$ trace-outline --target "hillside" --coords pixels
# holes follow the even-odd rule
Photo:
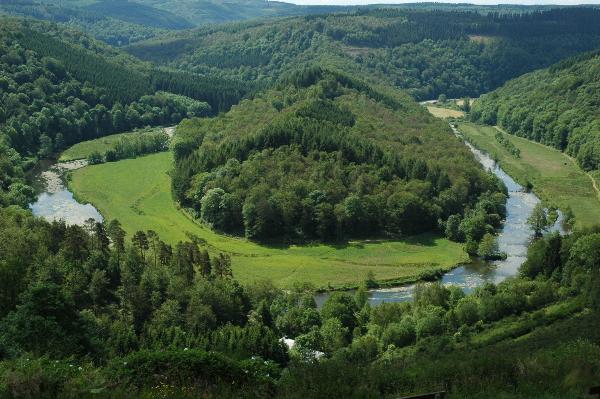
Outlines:
[[[478,96],[499,86],[509,79],[549,65],[565,57],[600,46],[600,11],[592,8],[566,8],[521,15],[481,14],[457,11],[381,10],[361,10],[351,14],[309,16],[268,21],[258,21],[203,28],[189,32],[173,33],[130,46],[127,51],[143,59],[189,71],[215,74],[260,82],[267,87],[288,71],[311,62],[332,66],[376,83],[382,82],[407,90],[418,99],[431,99],[443,94],[449,97]]]
[[[184,117],[207,115],[219,109],[227,101],[228,91],[219,89],[218,79],[207,89],[202,78],[194,79],[195,84],[185,85],[186,79],[193,79],[193,75],[177,74],[167,71],[160,71],[142,62],[95,41],[79,32],[57,28],[44,23],[18,21],[0,17],[0,151],[2,155],[0,202],[26,205],[32,200],[33,192],[25,183],[25,170],[31,169],[38,159],[51,158],[56,153],[77,142],[139,127],[178,123]],[[190,97],[180,96],[179,91],[185,91]],[[239,94],[232,100],[238,102]]]
[[[174,143],[175,169],[172,175],[174,195],[182,204],[194,208],[202,220],[222,232],[244,235],[248,238],[261,241],[285,238],[295,240],[338,240],[348,237],[383,236],[403,236],[435,230],[438,222],[473,205],[483,193],[502,191],[501,184],[483,172],[470,153],[442,122],[430,116],[410,98],[399,93],[379,91],[343,74],[312,67],[293,74],[277,89],[243,102],[228,113],[215,118],[186,120],[177,128],[178,140]],[[492,196],[486,212],[502,215],[504,196]]]
[[[576,159],[580,166],[587,171],[600,169],[600,53],[594,52],[563,61],[546,69],[534,72],[510,81],[499,89],[484,96],[474,104],[471,119],[494,125],[497,124],[510,133],[546,144],[565,152]]]
[[[44,0],[7,0],[0,3],[0,12],[15,16],[30,17],[51,21],[70,26],[74,26],[89,33],[98,39],[115,46],[122,46],[159,35],[169,31],[180,30],[202,25],[261,18],[341,11],[351,9],[347,7],[307,6],[298,6],[287,3],[262,0],[233,0],[225,2],[212,0],[145,0],[131,1],[109,0],[64,0],[59,2]]]
[[[210,399],[401,398],[435,392],[448,399],[583,399],[600,380],[600,235],[597,184],[565,154],[529,139],[535,139],[575,155],[582,166],[600,176],[599,104],[600,60],[600,9],[586,7],[469,6],[428,3],[384,9],[372,6],[334,14],[294,15],[323,9],[255,0],[7,0],[0,3],[0,34],[0,399]],[[435,117],[414,99],[477,96],[537,68],[474,103],[472,117],[498,126]],[[437,101],[439,117],[458,110],[458,101]],[[205,26],[209,18],[253,19]],[[569,55],[596,49],[543,69]],[[471,101],[464,97],[462,109],[468,116]],[[274,20],[254,18],[292,13]]]

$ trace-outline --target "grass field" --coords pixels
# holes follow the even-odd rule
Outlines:
[[[589,176],[583,171],[568,157],[559,151],[535,142],[515,136],[503,133],[520,151],[520,158],[513,156],[496,140],[495,135],[498,131],[495,127],[478,125],[470,123],[459,123],[458,128],[473,145],[487,152],[497,159],[504,170],[522,185],[527,181],[532,182],[534,191],[546,204],[556,206],[564,210],[569,205],[575,214],[577,227],[588,227],[598,223],[600,219],[600,200]]]
[[[172,153],[160,153],[139,158],[91,166],[73,172],[69,186],[80,200],[94,204],[105,218],[120,220],[129,237],[137,230],[155,230],[162,239],[172,244],[187,239],[187,234],[193,234],[206,240],[212,252],[222,251],[231,254],[234,274],[242,282],[265,279],[270,279],[279,287],[289,287],[297,282],[310,282],[318,288],[355,286],[365,279],[368,271],[372,271],[378,280],[400,282],[414,281],[419,275],[442,269],[447,271],[459,263],[466,262],[468,258],[461,245],[433,235],[423,235],[400,241],[387,241],[383,240],[350,242],[344,245],[263,246],[243,239],[220,235],[196,223],[179,210],[171,197],[169,172],[172,162]]]
[[[74,145],[62,153],[59,159],[59,161],[63,162],[80,159],[88,158],[89,155],[96,151],[103,154],[117,142],[122,138],[132,135],[149,133],[159,131],[163,129],[162,127],[155,128],[141,129],[130,132],[111,135],[92,140],[84,141]]]
[[[430,113],[434,116],[440,118],[460,118],[465,116],[464,112],[462,111],[457,110],[448,108],[445,108],[429,105],[428,104],[427,108]]]

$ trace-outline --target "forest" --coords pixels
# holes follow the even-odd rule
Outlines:
[[[290,75],[280,88],[243,102],[228,113],[211,119],[191,119],[180,124],[174,145],[175,169],[172,176],[174,196],[184,205],[193,208],[200,219],[217,230],[260,241],[278,239],[335,241],[353,237],[384,236],[407,236],[436,229],[450,217],[459,223],[465,216],[464,235],[454,234],[453,239],[467,239],[474,251],[484,234],[499,226],[504,216],[505,188],[493,175],[482,172],[468,152],[441,122],[428,115],[407,97],[380,92],[347,75],[312,66]],[[465,209],[475,206],[477,217],[465,215]],[[371,121],[385,115],[386,122],[373,126]]]
[[[596,229],[562,237],[556,234],[534,242],[519,276],[497,285],[487,284],[466,297],[461,289],[437,284],[417,285],[414,303],[392,303],[370,307],[366,290],[373,282],[369,277],[354,295],[342,292],[334,293],[317,309],[310,286],[301,285],[282,292],[267,281],[241,286],[232,275],[228,254],[209,255],[202,243],[191,241],[168,246],[152,231],[139,231],[128,238],[117,221],[68,226],[60,222],[48,223],[17,207],[0,208],[0,231],[3,259],[0,271],[0,394],[4,397],[123,397],[230,397],[348,397],[359,391],[361,397],[385,397],[443,388],[460,397],[535,397],[543,392],[549,397],[578,397],[600,369],[597,322],[598,312],[600,236]],[[289,353],[280,337],[296,340]],[[569,380],[554,377],[570,372]]]
[[[419,100],[435,99],[442,93],[449,98],[476,97],[501,85],[510,79],[535,69],[546,67],[566,57],[595,48],[600,44],[600,11],[592,8],[566,8],[530,13],[510,13],[490,12],[485,15],[470,11],[372,10],[361,10],[346,14],[312,15],[303,17],[219,25],[182,32],[174,32],[129,46],[126,51],[140,58],[187,71],[253,81],[268,87],[283,75],[310,61],[338,68],[348,73],[370,79],[370,83],[391,85],[408,91]]]
[[[579,165],[586,171],[592,171],[600,168],[600,123],[598,117],[598,106],[600,102],[600,52],[591,52],[562,61],[546,69],[534,72],[508,82],[501,88],[484,96],[476,102],[471,113],[471,118],[476,121],[500,126],[510,133],[549,145],[565,152],[576,159]]]
[[[3,155],[0,170],[2,192],[0,196],[0,204],[14,203],[24,206],[31,202],[33,193],[24,180],[25,172],[33,167],[38,159],[50,158],[75,143],[140,127],[176,124],[184,118],[205,116],[226,108],[240,99],[247,89],[219,79],[196,78],[194,74],[147,68],[139,61],[117,52],[77,32],[52,27],[43,23],[32,22],[24,24],[12,19],[1,19],[0,36],[0,151]]]
[[[469,117],[568,152],[586,171],[600,168],[598,133],[598,52],[579,54],[600,47],[600,11],[596,8],[442,5],[352,8],[331,15],[318,8],[248,2],[141,0],[138,14],[132,2],[67,0],[56,5],[34,1],[8,0],[0,10],[18,17],[0,16],[0,399],[59,398],[393,398],[446,390],[450,398],[583,398],[600,377],[600,226],[547,233],[558,212],[539,202],[527,220],[530,244],[510,278],[464,287],[443,284],[435,264],[385,263],[394,242],[411,242],[397,253],[424,250],[441,240],[474,261],[464,267],[494,268],[484,260],[503,258],[495,238],[507,217],[508,190],[497,176],[485,170],[445,120],[434,118],[415,99],[474,97],[505,85],[475,102]],[[71,145],[129,130],[87,157],[90,165],[77,172],[122,165],[119,186],[135,184],[129,162],[155,157],[144,170],[141,197],[127,198],[123,205],[155,226],[125,229],[125,219],[88,220],[80,225],[36,217],[28,207],[36,197],[33,177]],[[383,268],[412,268],[421,271],[410,301],[371,305],[372,290],[386,282],[370,271],[353,291],[337,291],[325,280],[321,291],[297,280],[283,288],[271,279],[241,279],[233,262],[239,256],[276,268],[276,252],[298,252],[320,246],[314,257],[333,264],[343,248],[353,269],[369,241],[378,244],[372,262]],[[492,142],[520,162],[531,150],[518,150],[513,136],[492,133]],[[217,238],[222,247],[189,232],[180,219]],[[201,23],[279,15],[287,18],[208,25]],[[166,215],[170,230],[160,228],[150,209]],[[136,207],[144,198],[160,194],[162,199]],[[115,174],[104,191],[117,191]],[[163,128],[177,124],[172,140]],[[178,235],[166,238],[174,224]],[[289,275],[299,275],[294,264]]]

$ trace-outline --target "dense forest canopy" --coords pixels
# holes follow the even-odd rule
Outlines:
[[[547,69],[534,72],[510,81],[499,89],[482,97],[474,105],[471,114],[473,120],[500,126],[510,133],[552,146],[576,158],[580,166],[587,171],[600,169],[600,52],[593,52],[559,62]]]
[[[578,397],[594,382],[600,367],[600,352],[598,331],[600,234],[596,231],[580,232],[564,237],[554,234],[533,244],[519,276],[498,285],[486,284],[467,297],[459,288],[434,284],[417,286],[413,303],[390,303],[371,308],[364,286],[354,295],[336,291],[318,310],[310,287],[300,286],[284,292],[266,281],[242,287],[232,276],[227,254],[211,254],[198,242],[181,242],[174,246],[167,245],[152,231],[139,231],[128,238],[116,220],[106,224],[90,221],[83,227],[44,221],[17,207],[0,208],[0,244],[3,254],[0,273],[0,395],[9,398],[108,397],[217,398],[332,398],[351,397],[357,390],[364,396],[380,398],[440,389],[449,390],[455,397],[537,397],[542,394],[552,398]],[[295,339],[293,349],[288,351],[281,338]],[[569,378],[555,378],[571,372]]]
[[[504,214],[503,185],[491,175],[484,173],[469,152],[441,121],[435,120],[409,98],[401,94],[380,92],[346,75],[313,66],[288,76],[276,89],[242,102],[228,113],[211,119],[194,119],[183,122],[178,128],[174,149],[176,162],[173,178],[173,189],[177,199],[183,204],[194,208],[199,216],[217,230],[246,236],[251,239],[266,240],[277,238],[333,240],[359,236],[408,235],[436,229],[439,219],[445,220],[452,215],[462,216],[467,206],[471,207],[482,197],[490,199],[483,224],[498,225]]]
[[[0,28],[0,117],[1,189],[0,202],[25,205],[32,200],[33,192],[25,183],[24,172],[32,167],[38,158],[47,158],[78,142],[140,127],[175,124],[184,118],[210,115],[228,107],[239,100],[246,91],[245,85],[218,79],[213,80],[191,74],[157,69],[99,43],[83,34],[43,23],[2,18]]]
[[[520,14],[490,13],[485,15],[463,11],[431,11],[382,9],[362,10],[349,14],[318,15],[259,22],[230,24],[171,34],[130,46],[127,51],[141,58],[185,70],[255,81],[268,87],[283,74],[309,62],[319,62],[377,82],[384,82],[409,91],[416,99],[432,99],[444,94],[448,97],[478,96],[499,86],[509,79],[538,68],[545,67],[564,58],[582,51],[591,50],[600,45],[600,10],[581,7]]]
[[[58,2],[47,0],[4,0],[0,5],[0,13],[46,20],[68,25],[86,31],[98,39],[115,46],[126,45],[160,35],[169,31],[185,29],[195,26],[262,18],[340,12],[350,12],[360,8],[349,6],[300,6],[288,3],[263,0],[230,0],[226,2],[215,0],[148,0],[126,1],[104,0],[65,0]],[[560,6],[526,6],[512,5],[490,6],[477,6],[465,4],[419,3],[413,4],[387,5],[384,7],[405,8],[413,8],[424,10],[472,11],[484,14],[491,13],[526,13],[538,11]],[[361,6],[360,9],[378,8],[382,6]]]

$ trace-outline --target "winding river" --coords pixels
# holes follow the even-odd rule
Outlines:
[[[488,282],[497,284],[509,277],[516,275],[519,268],[526,259],[527,251],[533,232],[526,222],[539,200],[533,193],[528,192],[505,172],[497,164],[490,156],[474,147],[464,139],[458,130],[452,127],[455,134],[462,139],[485,169],[489,170],[502,180],[508,189],[507,216],[498,237],[499,250],[507,254],[507,259],[488,262],[475,260],[471,263],[459,266],[443,275],[441,282],[445,285],[454,285],[460,287],[467,293]],[[385,302],[402,302],[412,300],[415,284],[389,288],[374,289],[369,291],[371,305],[375,305]],[[324,292],[316,295],[315,299],[319,308],[331,293]],[[562,214],[559,213],[559,217],[550,231],[559,231],[564,234],[562,227]]]
[[[467,293],[487,282],[498,283],[511,276],[515,275],[525,259],[532,232],[526,221],[539,200],[533,193],[527,192],[495,163],[492,158],[465,141],[466,144],[481,164],[501,179],[508,189],[507,216],[498,238],[499,250],[508,254],[505,260],[487,262],[477,261],[459,266],[443,275],[441,280],[444,285],[453,285],[461,287]],[[48,220],[64,219],[67,224],[82,224],[88,219],[103,221],[101,214],[90,204],[80,204],[65,185],[64,178],[68,171],[87,166],[86,160],[54,164],[40,174],[38,179],[41,189],[37,201],[30,205],[33,213]],[[385,302],[399,302],[411,300],[415,284],[391,288],[370,290],[370,304],[375,305]],[[330,293],[318,293],[315,298],[319,306],[326,300]],[[561,214],[551,230],[563,232],[561,228],[562,224]],[[454,133],[462,138],[461,134],[453,127]]]

